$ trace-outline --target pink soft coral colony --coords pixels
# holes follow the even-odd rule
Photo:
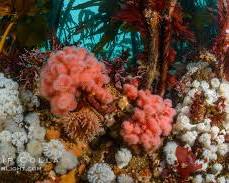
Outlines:
[[[142,145],[146,151],[152,150],[157,148],[161,143],[161,137],[169,135],[172,129],[172,124],[173,118],[177,112],[172,108],[172,104],[170,100],[166,99],[166,100],[157,95],[151,95],[150,91],[138,90],[135,86],[128,84],[124,84],[124,92],[130,100],[134,100],[136,102],[137,106],[132,117],[128,120],[123,122],[122,127],[121,134],[124,140],[130,145]]]
[[[50,57],[47,63],[42,70],[41,75],[41,84],[40,89],[41,95],[50,101],[51,105],[51,109],[52,113],[57,114],[64,114],[75,109],[77,106],[77,99],[79,99],[80,94],[84,92],[85,93],[94,96],[97,100],[103,104],[111,103],[113,97],[104,89],[104,85],[109,82],[109,78],[106,73],[105,68],[103,64],[98,62],[96,58],[92,54],[88,53],[86,49],[82,48],[71,47],[67,47],[62,50],[64,51],[59,51]]]

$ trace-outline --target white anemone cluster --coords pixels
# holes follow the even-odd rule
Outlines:
[[[11,125],[10,123],[11,128],[9,130],[7,129],[0,132],[0,150],[1,148],[0,153],[4,155],[0,157],[0,166],[10,166],[14,165],[18,166],[22,168],[32,168],[36,166],[40,166],[40,160],[43,159],[42,153],[43,149],[42,144],[45,140],[44,138],[45,132],[45,128],[44,130],[40,125],[39,121],[37,121],[38,123],[31,122],[28,126],[26,123],[28,123],[28,120],[32,120],[34,118],[29,118],[25,115],[25,119],[27,119],[27,122],[18,124],[16,122],[10,121]],[[35,120],[39,119],[39,116],[36,116]],[[6,163],[7,159],[9,161],[10,159],[10,162]],[[36,127],[37,128],[33,128],[31,127]],[[33,129],[31,132],[31,128]]]
[[[19,96],[18,86],[17,82],[15,82],[12,80],[5,77],[4,78],[4,74],[0,73],[0,122],[3,123],[9,120],[13,120],[15,122],[19,123],[23,121],[23,108],[20,101],[18,96]]]
[[[31,91],[23,91],[19,92],[19,88],[17,83],[12,80],[5,77],[0,72],[0,167],[5,166],[18,166],[27,170],[41,166],[45,163],[47,158],[54,162],[54,160],[58,161],[55,169],[56,173],[60,174],[64,174],[69,170],[74,168],[78,163],[78,159],[74,155],[69,152],[65,151],[63,144],[58,140],[51,140],[50,142],[46,142],[45,139],[46,129],[40,125],[39,113],[33,112],[33,109],[39,107],[39,102],[38,97],[34,95]],[[24,117],[23,113],[27,113]]]
[[[64,145],[58,140],[53,140],[55,139],[51,140],[51,141],[43,143],[43,145],[42,147],[44,156],[48,158],[52,161],[56,163],[55,172],[59,174],[64,174],[69,170],[73,169],[74,168],[78,165],[78,160],[76,156],[69,152],[64,149]]]
[[[201,157],[196,161],[202,164],[202,169],[205,169],[206,173],[201,174],[197,175],[193,178],[193,183],[210,182],[225,182],[224,179],[227,180],[222,173],[229,170],[227,166],[226,168],[223,164],[217,163],[218,158],[227,156],[229,152],[229,144],[225,140],[225,135],[229,135],[229,82],[223,81],[217,78],[214,78],[209,81],[193,81],[187,92],[185,97],[184,95],[183,103],[178,104],[177,107],[178,114],[176,123],[174,124],[173,133],[176,139],[178,138],[189,147],[192,148],[194,144],[198,142],[202,149],[198,157]],[[207,117],[203,120],[194,122],[190,117],[191,115],[191,106],[196,95],[201,93],[204,95],[205,105],[210,107],[216,105],[216,103],[219,99],[221,97],[225,99],[224,106],[221,110],[226,113],[226,117],[223,123],[220,127],[215,124]],[[166,159],[167,164],[174,165],[176,162],[175,150],[177,145],[175,141],[171,141],[164,147],[164,151]],[[190,70],[195,66],[190,66]]]
[[[87,174],[87,178],[89,182],[90,183],[112,183],[115,179],[116,176],[115,175],[111,168],[105,163],[97,163],[95,164],[88,170]]]

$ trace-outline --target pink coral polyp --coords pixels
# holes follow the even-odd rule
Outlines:
[[[85,93],[96,98],[100,102],[106,104],[112,101],[112,96],[104,89],[104,85],[109,82],[109,78],[106,74],[105,68],[103,64],[98,62],[96,58],[92,55],[88,53],[86,49],[83,48],[67,47],[62,50],[64,51],[59,51],[51,56],[48,62],[44,67],[41,72],[41,80],[40,91],[42,96],[43,96],[51,102],[51,111],[55,114],[64,114],[75,109],[77,105],[77,99],[80,95],[81,92]]]
[[[175,109],[172,108],[172,103],[169,99],[164,100],[160,96],[151,94],[150,91],[138,90],[134,85],[126,84],[124,87],[124,92],[130,100],[134,100],[137,105],[133,114],[131,118],[123,122],[122,127],[121,134],[125,142],[126,142],[130,145],[142,145],[146,151],[152,150],[158,148],[161,143],[161,137],[169,135],[172,129],[172,125],[173,119],[176,113]]]
[[[75,96],[73,94],[69,93],[61,93],[61,94],[56,96],[52,98],[51,103],[52,111],[53,113],[62,114],[67,113],[67,112],[75,109],[77,105],[76,101],[75,100]]]
[[[125,93],[128,97],[129,98],[133,100],[137,98],[138,95],[138,91],[136,87],[134,86],[129,84],[125,84],[123,90],[124,88],[124,95]]]
[[[53,86],[54,90],[62,92],[64,92],[70,89],[73,83],[72,82],[72,78],[69,76],[65,74],[61,74],[61,76],[60,74],[54,82],[53,81]]]

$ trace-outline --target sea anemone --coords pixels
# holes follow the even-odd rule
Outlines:
[[[28,113],[25,117],[24,120],[26,123],[27,124],[31,126],[35,126],[40,125],[40,121],[38,113],[34,112],[30,112],[32,113]]]
[[[26,152],[20,152],[17,158],[17,165],[22,168],[30,168],[28,169],[35,167],[36,162],[34,157],[32,157],[30,153]]]
[[[62,157],[64,150],[64,145],[58,140],[51,140],[51,141],[47,143],[43,143],[43,153],[46,157],[55,162],[56,161],[57,161]]]
[[[67,171],[72,169],[76,167],[78,163],[78,161],[77,157],[72,154],[72,153],[65,151],[62,156],[59,162],[58,162],[56,167],[55,168],[55,172],[59,174],[66,174]]]
[[[108,165],[104,163],[97,163],[95,164],[91,167],[90,168],[87,173],[87,178],[89,182],[90,183],[110,183],[115,180],[115,175],[114,173]]]
[[[170,142],[168,142],[165,146],[163,150],[165,155],[166,161],[169,165],[173,165],[177,162],[176,151],[178,145],[174,142],[172,141]]]
[[[46,132],[46,129],[43,127],[36,125],[38,126],[30,126],[28,129],[28,137],[29,139],[44,140]]]
[[[124,141],[131,145],[142,145],[146,151],[150,150],[155,149],[161,144],[161,137],[169,135],[172,129],[172,125],[173,119],[176,113],[175,109],[172,108],[172,104],[170,100],[166,99],[166,100],[157,95],[153,95],[148,91],[140,90],[139,92],[137,89],[137,96],[136,94],[136,90],[135,86],[131,85],[124,85],[124,92],[129,99],[134,99],[134,101],[137,105],[131,118],[123,122],[122,127],[121,134],[123,137]]]
[[[11,139],[12,133],[10,131],[4,130],[5,131],[1,131],[0,134],[0,142],[4,142],[2,143],[7,142],[11,142],[12,138]]]
[[[0,165],[10,166],[14,165],[14,160],[16,157],[16,148],[12,145],[8,143],[0,143],[0,152],[1,156],[0,161]]]
[[[42,142],[37,140],[30,140],[27,145],[26,148],[27,152],[29,153],[34,157],[41,157],[42,155],[43,149]]]
[[[72,113],[69,113],[59,120],[60,121],[62,122],[66,133],[71,139],[75,139],[82,140],[87,142],[92,140],[98,135],[102,132],[103,132],[103,128],[101,122],[103,118],[102,117],[102,116],[93,111],[91,108],[87,107],[83,107],[80,111]]]
[[[41,75],[41,88],[40,86],[41,95],[43,96],[51,102],[51,111],[55,114],[64,114],[75,109],[77,105],[77,99],[82,91],[87,94],[93,96],[100,102],[103,104],[106,104],[112,102],[112,96],[103,86],[109,82],[109,78],[106,73],[104,65],[101,63],[99,63],[95,57],[82,48],[66,47],[63,51],[59,51],[51,56],[48,62],[42,70]]]
[[[120,150],[116,152],[115,157],[116,162],[119,168],[123,168],[128,165],[132,158],[132,156],[131,151],[126,148],[121,148]]]
[[[20,147],[24,146],[25,143],[27,143],[28,139],[27,135],[25,131],[20,131],[22,132],[14,132],[12,135],[12,144],[18,147]]]
[[[229,151],[229,147],[228,143],[225,139],[228,130],[225,124],[229,124],[227,118],[229,111],[228,95],[229,89],[229,84],[221,79],[214,77],[210,77],[205,80],[194,80],[197,78],[191,78],[191,81],[187,85],[184,94],[182,103],[177,105],[178,116],[173,129],[173,136],[171,137],[174,141],[168,142],[164,148],[164,152],[166,156],[166,161],[172,171],[180,176],[184,180],[188,178],[192,179],[192,183],[207,182],[218,182],[217,177],[220,176],[225,175],[226,168],[222,162],[226,157]],[[204,174],[194,174],[204,171]]]
[[[18,96],[19,96],[18,85],[17,83],[12,80],[5,77],[4,76],[1,72],[0,74],[0,120],[8,120],[10,119],[18,123],[22,122],[23,118],[23,109]]]
[[[117,183],[134,183],[134,182],[133,178],[128,175],[124,174],[122,174],[118,176],[117,179]]]
[[[20,92],[20,98],[24,107],[27,111],[31,111],[39,107],[40,106],[40,102],[38,98],[39,97],[35,95],[29,90],[23,90],[21,91]]]

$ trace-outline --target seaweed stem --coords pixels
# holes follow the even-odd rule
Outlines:
[[[0,41],[0,53],[2,53],[5,42],[7,37],[10,32],[10,31],[12,28],[14,24],[14,22],[11,22],[7,27]]]
[[[163,51],[163,59],[162,72],[161,76],[160,89],[159,94],[160,96],[164,96],[165,92],[166,84],[168,73],[169,65],[168,61],[169,51],[171,45],[172,35],[172,29],[171,25],[172,19],[172,15],[174,11],[177,1],[178,0],[172,0],[171,3],[169,10],[169,14],[166,20],[165,31],[165,38],[164,43],[165,43]]]
[[[159,14],[157,11],[153,11],[150,9],[145,9],[144,14],[145,17],[147,22],[150,36],[149,39],[148,46],[149,44],[148,51],[148,63],[149,65],[146,72],[146,77],[144,87],[146,89],[151,89],[153,81],[154,81],[156,77],[157,69],[159,54]]]

